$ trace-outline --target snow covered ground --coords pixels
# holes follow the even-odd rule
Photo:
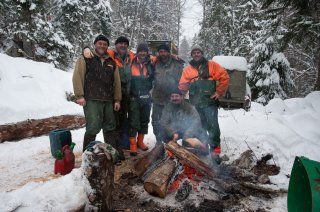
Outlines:
[[[285,175],[290,174],[295,156],[305,156],[313,160],[320,161],[320,133],[319,129],[320,123],[320,92],[314,92],[303,98],[295,98],[286,100],[274,99],[265,107],[256,103],[252,103],[251,111],[247,112],[241,109],[228,111],[220,108],[219,119],[222,136],[222,154],[228,155],[232,161],[250,147],[258,158],[267,153],[272,153],[276,164],[281,167],[280,173],[276,176],[271,177],[271,182],[284,189],[288,187],[289,180]],[[48,135],[35,138],[22,140],[18,142],[6,142],[0,144],[0,200],[0,211],[50,211],[66,211],[81,206],[86,199],[81,172],[81,168],[74,169],[69,175],[58,177],[53,174],[53,168],[54,160],[51,156]],[[20,58],[12,58],[0,53],[0,124],[16,122],[28,119],[43,118],[55,115],[70,114],[82,114],[82,109],[76,104],[66,101],[65,92],[72,91],[71,73],[61,71],[48,64],[35,62]],[[84,129],[71,131],[73,140],[76,144],[75,153],[80,158]],[[279,198],[269,204],[271,211],[286,211],[286,198]],[[149,145],[154,145],[155,140],[151,128],[146,138]],[[102,135],[98,134],[98,140],[102,140]]]

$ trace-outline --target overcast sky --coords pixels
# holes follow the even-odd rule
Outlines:
[[[200,26],[199,24],[202,18],[202,7],[198,1],[199,0],[187,0],[186,3],[184,15],[181,22],[182,28],[182,35],[181,39],[184,37],[182,36],[186,36],[188,40],[191,40],[194,36],[194,34],[199,32],[200,28]]]

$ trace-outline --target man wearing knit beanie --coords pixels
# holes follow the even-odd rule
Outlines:
[[[191,55],[192,57],[192,52],[196,50],[200,51],[202,54],[203,56],[203,51],[202,47],[196,44],[192,46],[191,51]]]
[[[109,41],[107,37],[103,35],[100,35],[95,38],[94,43],[95,47],[92,58],[84,58],[82,55],[77,61],[73,75],[73,82],[74,92],[77,98],[76,102],[83,107],[86,120],[86,130],[83,143],[83,151],[85,151],[88,144],[96,139],[96,136],[102,128],[105,142],[110,144],[117,149],[116,142],[117,138],[115,130],[116,126],[114,111],[118,111],[120,108],[121,94],[121,83],[118,69],[115,62],[106,52],[109,45]]]
[[[137,155],[137,146],[144,151],[148,150],[148,147],[144,143],[144,135],[148,133],[148,125],[150,120],[151,102],[151,97],[150,92],[152,88],[153,84],[154,72],[154,68],[151,63],[150,58],[148,54],[148,47],[146,43],[140,43],[137,47],[136,57],[133,59],[130,71],[129,92],[130,101],[129,106],[129,111],[128,115],[129,123],[129,132],[130,150],[130,154],[133,156]]]
[[[215,62],[210,60],[208,61],[203,55],[203,51],[201,47],[197,45],[192,47],[191,53],[192,59],[187,67],[183,71],[179,84],[179,88],[184,94],[189,90],[190,101],[196,108],[200,116],[202,124],[209,136],[208,142],[212,151],[211,154],[213,158],[218,158],[221,151],[220,146],[220,130],[218,120],[218,98],[224,94],[228,87],[230,78],[225,69]]]
[[[158,46],[158,54],[157,61],[155,64],[155,76],[154,87],[152,93],[153,106],[152,113],[152,121],[153,131],[157,141],[157,145],[162,143],[164,140],[162,129],[160,122],[161,117],[163,113],[162,112],[166,104],[170,103],[170,91],[173,89],[178,87],[179,80],[181,76],[183,69],[183,65],[184,65],[182,60],[178,60],[171,55],[169,47],[166,43],[162,43],[162,44]]]
[[[115,44],[116,45],[119,43],[123,43],[127,44],[128,47],[129,45],[129,39],[127,37],[123,36],[120,36],[116,39]]]

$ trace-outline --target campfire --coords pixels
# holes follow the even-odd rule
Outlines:
[[[220,165],[214,163],[206,157],[199,157],[191,152],[187,149],[172,141],[162,146],[157,146],[151,151],[135,162],[134,167],[135,172],[143,183],[144,190],[153,196],[165,198],[169,195],[174,195],[175,201],[183,203],[187,207],[196,209],[194,205],[190,206],[187,200],[191,192],[196,193],[208,193],[215,197],[211,199],[204,197],[202,203],[196,207],[209,210],[212,206],[213,201],[217,210],[235,207],[241,205],[242,200],[249,197],[256,197],[266,199],[270,199],[288,191],[276,188],[275,186],[270,185],[269,175],[274,175],[278,174],[280,169],[275,165],[270,165],[266,162],[273,157],[269,154],[258,161],[254,161],[253,152],[249,150],[245,152],[236,160],[232,164],[223,163]]]

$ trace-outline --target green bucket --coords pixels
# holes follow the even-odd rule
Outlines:
[[[320,212],[320,162],[314,161],[309,159],[305,157],[296,157],[292,170],[289,184],[287,204],[288,208],[288,212]]]

